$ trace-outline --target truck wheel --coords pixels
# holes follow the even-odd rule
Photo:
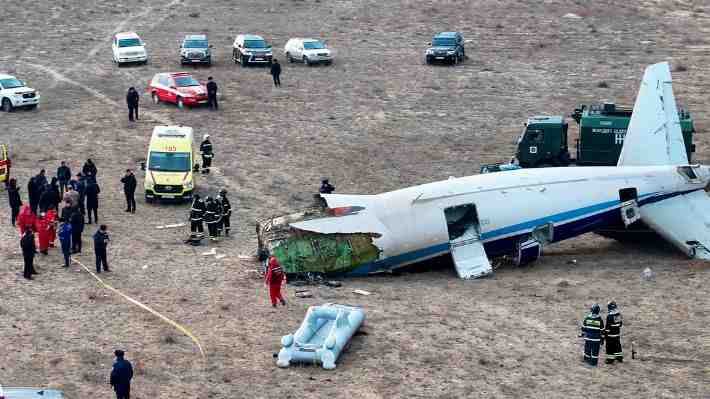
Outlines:
[[[4,98],[2,101],[2,110],[6,112],[11,112],[13,111],[13,107],[11,102],[8,98]]]
[[[183,99],[180,97],[178,97],[177,100],[177,105],[179,109],[184,109],[185,107]]]
[[[152,98],[153,103],[157,105],[158,104],[160,103],[160,100],[157,94],[158,93],[153,92],[151,96]]]
[[[306,66],[310,66],[312,65],[309,61],[309,60],[305,55],[303,58],[303,62]]]
[[[246,67],[248,62],[247,59],[247,57],[242,55],[240,58],[240,61],[241,67]]]

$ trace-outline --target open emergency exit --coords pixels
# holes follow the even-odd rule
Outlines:
[[[483,245],[480,239],[480,227],[477,210],[475,204],[466,204],[447,208],[444,211],[446,219],[450,249],[456,270],[460,278],[467,279],[480,277],[491,273],[492,269]]]

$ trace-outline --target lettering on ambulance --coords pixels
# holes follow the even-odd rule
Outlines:
[[[176,147],[171,145],[169,145],[165,147],[166,152],[174,152],[176,151]]]

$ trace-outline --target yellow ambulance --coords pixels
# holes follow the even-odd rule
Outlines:
[[[11,161],[10,162],[8,147],[6,144],[0,144],[0,183],[5,183],[6,185],[9,180]]]
[[[153,131],[149,146],[145,169],[146,169],[144,185],[146,202],[151,202],[155,200],[191,200],[195,185],[194,171],[199,170],[196,159],[196,151],[193,139],[193,128],[184,126],[156,126]]]

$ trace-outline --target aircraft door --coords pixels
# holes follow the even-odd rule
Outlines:
[[[480,277],[491,273],[492,268],[488,259],[482,242],[480,239],[480,227],[477,210],[475,204],[464,204],[456,206],[445,208],[444,213],[446,219],[450,249],[455,267],[460,278],[468,279]]]

